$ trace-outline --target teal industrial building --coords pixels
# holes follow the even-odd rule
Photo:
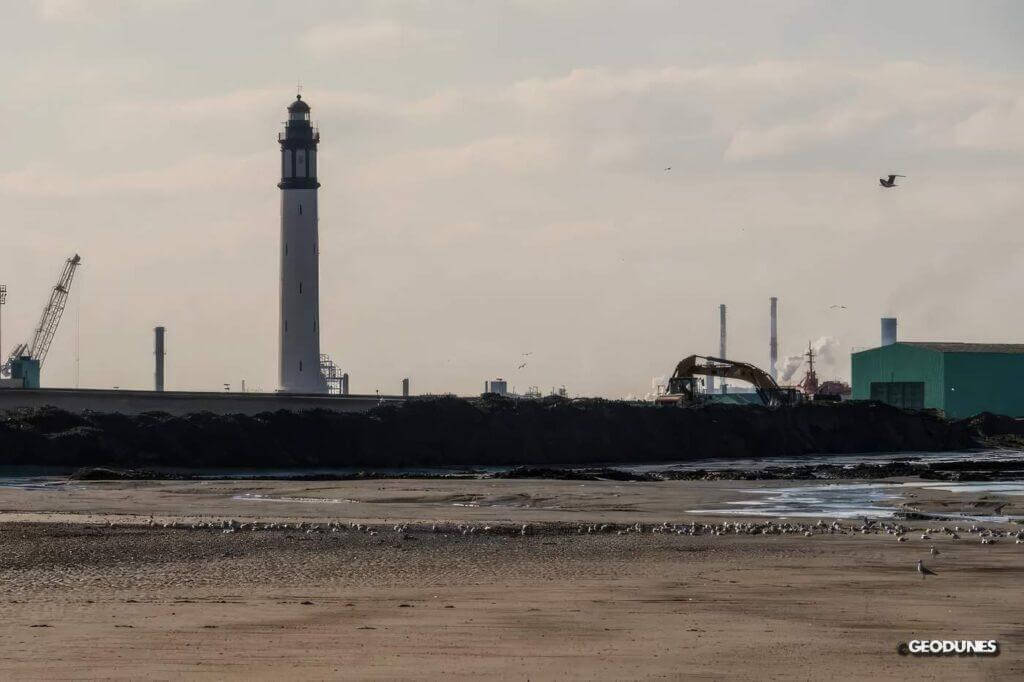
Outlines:
[[[963,418],[986,411],[1015,417],[1024,416],[1024,344],[999,344],[920,342],[898,342],[852,354],[852,399],[878,400],[892,405],[913,409],[932,408],[943,410],[948,417]]]

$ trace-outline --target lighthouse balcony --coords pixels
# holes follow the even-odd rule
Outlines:
[[[278,132],[278,143],[297,141],[319,143],[320,138],[318,128],[307,126],[288,126],[284,132]]]

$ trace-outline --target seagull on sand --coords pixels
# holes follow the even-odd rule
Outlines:
[[[936,573],[924,566],[922,560],[918,560],[916,568],[918,572],[922,575],[922,580],[928,575],[937,575]]]

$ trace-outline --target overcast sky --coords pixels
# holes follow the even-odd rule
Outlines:
[[[28,338],[65,258],[77,251],[84,257],[68,309],[43,371],[44,386],[74,386],[77,335],[82,387],[152,387],[152,327],[168,326],[168,389],[275,388],[277,356],[279,209],[277,132],[300,79],[320,132],[321,347],[352,375],[352,392],[396,392],[407,375],[415,392],[479,392],[485,379],[503,376],[519,389],[565,385],[573,395],[642,395],[683,356],[718,350],[717,304],[729,305],[729,356],[768,366],[768,296],[780,297],[780,355],[797,354],[809,341],[835,336],[839,352],[822,377],[849,377],[849,349],[878,345],[880,316],[896,314],[905,340],[1023,342],[1024,170],[1024,2],[684,2],[529,0],[501,2],[200,2],[196,0],[2,0],[3,39],[0,43],[0,199],[3,207],[0,281],[10,289],[3,317],[3,351]],[[908,175],[899,189],[882,190],[876,177],[892,172]]]

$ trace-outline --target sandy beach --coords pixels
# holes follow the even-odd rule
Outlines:
[[[924,530],[953,523],[907,521],[906,543],[885,532],[853,532],[855,521],[841,520],[843,533],[695,535],[651,531],[655,525],[744,521],[686,512],[733,502],[749,482],[626,483],[517,480],[372,480],[347,482],[99,482],[0,488],[0,628],[5,646],[0,661],[0,677],[23,679],[423,678],[587,679],[690,678],[779,679],[987,679],[1019,677],[1024,672],[1021,573],[1024,549],[1008,537],[987,545],[964,529],[959,540]],[[999,640],[999,657],[922,658],[898,655],[897,644],[918,638]],[[1012,510],[1016,497],[915,488],[898,505]],[[230,519],[257,527],[228,533],[216,526]],[[913,568],[919,558],[939,575],[923,580]],[[985,528],[1017,532],[1014,524],[985,523]],[[640,522],[643,533],[619,530]]]

